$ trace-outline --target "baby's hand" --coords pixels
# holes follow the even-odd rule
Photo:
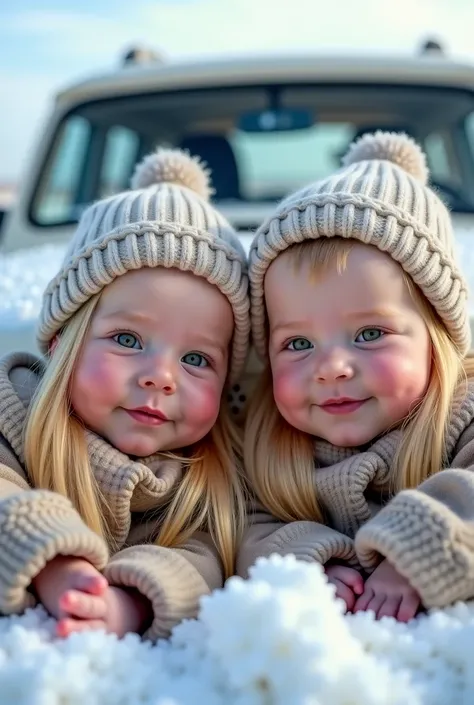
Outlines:
[[[391,616],[402,622],[408,622],[416,615],[421,603],[419,595],[411,586],[406,578],[400,575],[392,565],[385,558],[366,581],[364,591],[357,601],[353,612],[373,610],[378,620],[384,616]]]
[[[64,594],[61,603],[66,613],[65,617],[59,620],[57,628],[58,636],[67,637],[73,632],[100,629],[113,633],[120,637],[129,632],[141,633],[151,624],[153,617],[151,603],[138,591],[119,587],[109,586],[100,598],[100,612],[98,612],[98,603],[92,601],[89,594],[72,592]]]
[[[333,584],[336,588],[336,596],[344,601],[346,605],[346,611],[352,611],[357,599],[357,595],[361,595],[364,590],[364,582],[362,577],[359,572],[350,567],[336,564],[327,564],[324,569],[329,583]]]
[[[87,560],[69,556],[57,556],[46,564],[33,581],[33,585],[41,603],[54,618],[60,619],[67,614],[69,605],[75,601],[79,603],[83,597],[88,603],[88,615],[93,614],[99,619],[102,615],[104,610],[103,596],[108,585],[107,580]]]

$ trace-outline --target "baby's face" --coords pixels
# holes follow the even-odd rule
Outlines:
[[[87,427],[103,437],[121,451],[129,455],[144,457],[159,451],[181,449],[202,439],[213,426],[218,416],[221,396],[227,373],[229,347],[233,331],[233,316],[231,306],[219,290],[204,279],[178,270],[159,267],[130,272],[118,278],[103,291],[75,370],[70,390],[72,407]]]
[[[269,319],[270,339],[269,347],[275,400],[281,414],[293,427],[326,440],[337,446],[354,447],[366,444],[404,419],[426,392],[431,369],[431,341],[423,317],[411,295],[400,267],[394,260],[374,247],[356,243],[348,256],[346,269],[338,273],[335,263],[312,276],[308,265],[303,265],[297,272],[290,252],[283,253],[271,264],[265,279],[265,296]]]

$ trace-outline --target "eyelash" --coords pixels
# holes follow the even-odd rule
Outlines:
[[[305,352],[313,348],[314,348],[314,346],[309,339],[304,336],[298,336],[292,338],[285,342],[283,348],[284,350],[288,350],[294,352]],[[301,350],[297,350],[294,348],[290,348],[291,344],[298,340],[306,340],[310,343],[311,347]]]
[[[143,344],[139,335],[129,330],[121,329],[115,329],[110,332],[110,338],[113,339],[119,335],[123,334],[127,335],[131,335],[135,337],[139,342],[141,346]],[[209,366],[214,369],[216,365],[214,358],[209,355],[210,354],[205,354],[197,350],[192,350],[184,354],[186,355],[193,354],[197,354],[202,356],[207,362]],[[132,350],[135,348],[130,348],[128,349]],[[127,349],[124,345],[125,349]]]
[[[298,336],[285,340],[282,346],[282,350],[290,350],[294,352],[304,352],[313,348],[314,348],[314,344],[305,336]],[[389,333],[381,327],[376,325],[374,326],[365,326],[357,332],[354,338],[354,342],[357,342],[357,338],[363,333],[368,330],[376,330],[380,332],[380,336],[378,339],[371,341],[358,341],[359,344],[375,342],[383,337]],[[296,341],[302,339],[307,340],[312,346],[303,350],[299,350],[291,349],[290,345]]]
[[[356,341],[357,338],[365,332],[369,330],[371,331],[375,330],[379,332],[380,334],[379,338],[369,341],[370,340],[364,341],[357,341],[361,344],[366,343],[376,342],[384,337],[388,332],[379,326],[366,326],[358,331],[356,335],[354,340]]]
[[[113,339],[117,337],[119,335],[129,335],[135,337],[140,344],[141,345],[142,345],[142,341],[139,335],[136,333],[130,330],[122,329],[115,329],[110,332],[110,338]]]
[[[208,367],[212,369],[214,368],[214,366],[211,359],[206,355],[201,352],[193,350],[187,353],[181,357],[181,360],[185,357],[189,355],[198,355],[203,358],[206,362]],[[206,367],[188,365],[191,367],[195,367],[197,369],[205,369]],[[186,364],[188,363],[183,363]]]

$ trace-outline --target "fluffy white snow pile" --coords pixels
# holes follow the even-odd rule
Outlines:
[[[376,623],[370,613],[345,617],[320,567],[277,556],[257,562],[248,581],[233,577],[224,588],[203,600],[199,619],[178,625],[170,641],[151,646],[132,634],[122,640],[100,632],[77,634],[64,641],[51,639],[52,622],[39,607],[21,617],[0,618],[0,705],[366,705],[471,705],[474,701],[474,605],[463,604],[419,618],[408,626],[387,618]]]
[[[248,582],[233,577],[224,589],[203,600],[199,620],[178,625],[170,641],[151,646],[133,635],[119,641],[114,636],[96,632],[76,635],[64,641],[52,639],[52,622],[40,607],[20,617],[0,618],[0,705],[446,705],[472,705],[474,701],[474,604],[463,604],[419,618],[406,626],[389,619],[376,622],[369,613],[345,617],[319,566],[274,557],[257,563]],[[32,326],[38,315],[43,289],[59,268],[66,246],[48,245],[0,257],[0,336]],[[474,292],[474,252],[468,238],[458,241],[462,263]],[[474,314],[474,298],[470,300],[471,310]]]
[[[59,270],[66,248],[65,244],[57,245],[50,244],[23,250],[0,256],[0,330],[12,328],[34,322],[38,318],[43,292],[49,282]]]

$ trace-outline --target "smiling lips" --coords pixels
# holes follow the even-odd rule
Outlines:
[[[339,398],[329,399],[322,404],[318,405],[320,409],[332,415],[341,415],[353,413],[361,407],[368,399],[359,400],[345,397],[337,397]]]
[[[159,410],[144,406],[133,409],[125,409],[126,412],[136,421],[142,424],[150,426],[159,426],[169,421],[169,419]]]

